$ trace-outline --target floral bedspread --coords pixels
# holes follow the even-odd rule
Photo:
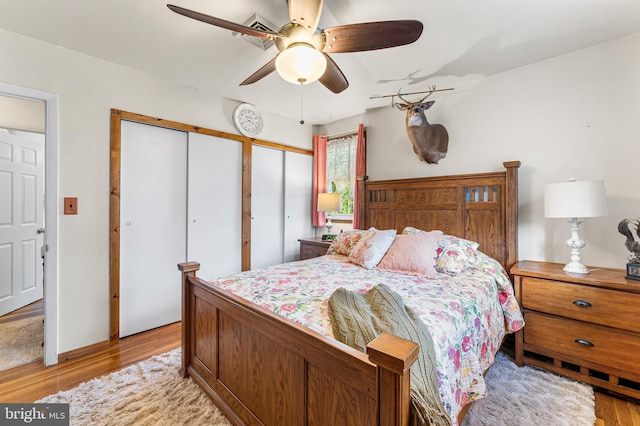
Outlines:
[[[506,332],[518,331],[524,324],[511,284],[498,262],[479,252],[473,263],[455,276],[440,274],[434,279],[362,268],[347,261],[347,257],[339,255],[327,255],[312,259],[284,264],[258,270],[248,271],[219,279],[214,284],[291,320],[332,337],[327,311],[327,302],[333,291],[340,287],[353,291],[365,291],[382,282],[402,296],[406,304],[416,312],[428,327],[434,340],[440,393],[444,406],[456,426],[458,413],[464,405],[483,396],[486,391],[483,373],[492,363]]]

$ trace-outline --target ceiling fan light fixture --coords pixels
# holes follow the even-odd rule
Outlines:
[[[307,84],[318,80],[325,72],[327,65],[327,61],[324,55],[319,51],[306,43],[293,43],[284,50],[280,52],[276,58],[275,65],[277,71],[283,79],[294,84]]]

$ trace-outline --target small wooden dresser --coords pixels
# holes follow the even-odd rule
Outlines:
[[[300,245],[300,260],[303,260],[320,256],[324,255],[327,251],[330,245],[331,245],[331,241],[322,241],[322,237],[312,237],[310,238],[299,239]]]
[[[586,275],[563,272],[563,264],[529,261],[521,261],[511,269],[514,279],[515,293],[524,314],[525,327],[515,335],[516,363],[521,366],[527,364],[538,366],[563,375],[629,396],[640,399],[640,282],[625,279],[625,270],[590,267],[591,273]]]

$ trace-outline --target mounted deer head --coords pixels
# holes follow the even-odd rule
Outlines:
[[[439,160],[445,157],[448,149],[448,133],[445,127],[439,124],[429,124],[424,112],[433,105],[436,101],[423,102],[436,90],[436,86],[431,86],[428,94],[417,102],[409,102],[401,96],[399,91],[397,96],[406,103],[392,103],[399,109],[406,112],[406,130],[409,138],[413,146],[413,150],[421,161],[425,161],[430,164],[437,164]]]

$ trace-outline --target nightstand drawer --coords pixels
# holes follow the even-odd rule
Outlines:
[[[327,247],[303,244],[300,248],[300,259],[308,259],[321,256],[327,253]]]
[[[556,281],[528,277],[524,277],[522,281],[522,306],[526,309],[534,310],[547,313],[636,332],[640,332],[640,294],[634,293],[622,293],[618,291]]]
[[[623,370],[640,373],[640,335],[603,327],[598,327],[591,324],[525,311],[524,344],[530,345],[603,365],[610,365]]]
[[[300,260],[303,260],[317,257],[325,255],[332,242],[330,241],[322,241],[322,237],[316,237],[312,238],[307,238],[299,239],[300,245]]]

